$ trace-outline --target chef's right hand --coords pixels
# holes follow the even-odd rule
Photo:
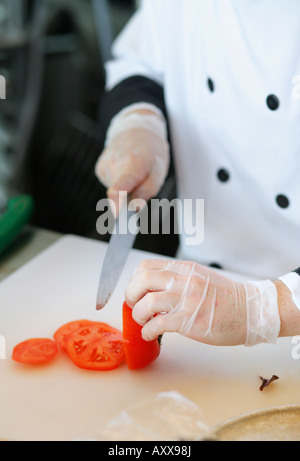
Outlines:
[[[126,192],[131,195],[131,199],[142,199],[147,201],[156,196],[159,192],[167,176],[170,162],[170,150],[167,138],[166,122],[160,115],[150,111],[135,111],[128,113],[124,116],[113,121],[108,131],[106,146],[96,165],[96,177],[108,188],[107,197],[113,200],[116,205],[117,214],[120,206],[118,202],[119,192]]]

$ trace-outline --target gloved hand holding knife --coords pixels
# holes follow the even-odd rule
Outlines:
[[[147,201],[157,195],[163,185],[168,173],[170,161],[170,153],[167,138],[167,131],[166,122],[162,114],[152,106],[143,105],[143,109],[136,109],[132,107],[120,113],[112,122],[108,131],[105,150],[100,157],[96,167],[96,175],[99,179],[108,189],[107,196],[116,203],[117,214],[121,206],[118,202],[120,191],[129,193],[132,199],[142,199]]]
[[[115,233],[111,236],[102,269],[97,298],[97,310],[102,309],[107,303],[117,283],[129,253],[134,243],[138,229],[133,234],[129,232],[123,234],[118,232],[118,222],[123,219],[129,220],[134,211],[128,210],[129,201],[133,199],[141,199],[147,201],[156,195],[162,186],[167,175],[170,161],[170,155],[167,137],[167,129],[165,120],[162,114],[153,107],[143,106],[143,109],[135,110],[131,108],[119,114],[112,122],[108,131],[105,149],[96,166],[96,175],[108,189],[108,198],[114,202],[117,218]],[[125,191],[129,200],[125,203],[119,203],[120,197],[124,197]]]

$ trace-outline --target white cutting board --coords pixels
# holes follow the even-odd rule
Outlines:
[[[10,277],[0,284],[0,333],[6,340],[6,360],[0,360],[0,439],[34,441],[87,439],[94,438],[104,429],[106,423],[122,411],[153,397],[159,392],[173,390],[179,392],[199,405],[208,424],[215,425],[229,418],[254,410],[273,406],[300,403],[300,360],[292,359],[292,339],[281,339],[276,346],[262,345],[251,348],[220,348],[207,346],[184,338],[176,334],[164,335],[161,355],[157,361],[146,369],[135,372],[129,371],[125,364],[112,372],[91,372],[77,369],[62,352],[51,364],[35,368],[14,363],[10,358],[13,347],[19,342],[32,337],[51,337],[58,327],[69,321],[85,318],[109,323],[118,328],[122,328],[122,306],[125,287],[138,263],[145,258],[157,258],[157,256],[137,251],[132,251],[116,290],[108,306],[101,312],[95,311],[95,301],[100,271],[106,248],[105,244],[74,236],[66,236]],[[274,373],[281,378],[263,392],[259,391],[259,374],[269,379]]]

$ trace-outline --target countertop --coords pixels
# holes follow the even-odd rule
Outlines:
[[[44,250],[60,239],[62,235],[58,233],[48,230],[31,226],[27,226],[8,250],[4,254],[0,256],[0,282],[2,281]]]
[[[264,416],[275,408],[289,407],[288,415],[294,417],[294,410],[299,411],[299,364],[292,354],[293,345],[290,338],[281,338],[276,345],[263,344],[252,348],[238,347],[211,347],[174,334],[165,334],[160,358],[145,369],[132,372],[124,364],[106,375],[90,372],[75,367],[64,353],[60,353],[50,366],[35,368],[22,367],[10,360],[0,360],[1,389],[0,398],[1,417],[0,426],[0,438],[7,440],[63,441],[70,440],[112,440],[106,431],[108,423],[121,422],[122,435],[128,440],[138,440],[139,433],[124,433],[123,420],[119,417],[125,413],[139,417],[149,413],[140,410],[142,405],[153,400],[162,393],[176,392],[198,406],[206,426],[212,428],[241,415],[262,411]],[[121,330],[122,324],[121,308],[124,297],[124,288],[138,264],[149,255],[143,252],[132,250],[110,303],[109,307],[97,313],[95,299],[99,281],[100,266],[105,257],[106,245],[100,242],[75,236],[65,236],[42,229],[27,228],[14,245],[0,260],[0,275],[3,281],[0,285],[0,335],[4,341],[6,358],[10,357],[14,346],[26,338],[35,337],[51,338],[58,327],[72,320],[87,318],[109,324]],[[280,379],[262,393],[259,389],[261,376],[268,378],[275,373]],[[272,433],[290,440],[294,437],[299,440],[299,430],[295,436],[294,423],[282,434]],[[270,438],[270,433],[263,434],[266,424],[263,420],[257,423],[260,441],[263,435]],[[282,413],[279,413],[281,423],[275,427],[282,430]]]

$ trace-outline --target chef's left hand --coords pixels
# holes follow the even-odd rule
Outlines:
[[[250,346],[264,342],[275,343],[280,331],[280,320],[277,299],[276,285],[270,281],[241,283],[233,281],[214,270],[206,268],[192,262],[175,262],[156,260],[145,260],[138,268],[127,288],[125,296],[129,306],[133,308],[133,317],[137,323],[143,326],[142,334],[145,341],[150,341],[167,332],[176,332],[184,336],[207,344],[228,346],[241,345]]]

